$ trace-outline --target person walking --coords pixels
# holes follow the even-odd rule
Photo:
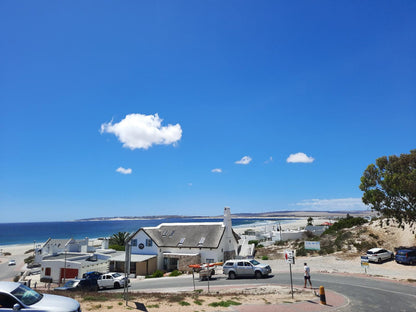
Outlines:
[[[310,269],[308,265],[306,264],[308,263],[304,263],[304,288],[306,288],[307,282],[308,281],[309,281],[310,287],[311,289],[312,287],[310,272]]]

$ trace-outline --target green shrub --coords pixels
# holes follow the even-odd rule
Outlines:
[[[265,246],[261,244],[259,244],[258,243],[257,248],[263,248]]]
[[[181,301],[178,303],[182,306],[188,306],[191,304],[185,301]]]
[[[255,246],[256,248],[257,246],[259,243],[259,241],[258,240],[251,240],[247,243],[250,244],[254,244]]]
[[[333,234],[342,229],[347,228],[351,228],[351,227],[364,224],[368,222],[367,220],[361,217],[348,217],[346,218],[340,219],[340,220],[336,222],[326,230],[323,234],[323,235],[328,234]]]
[[[177,270],[175,270],[173,271],[168,275],[171,277],[179,276],[183,274],[179,271]]]
[[[164,276],[164,272],[160,270],[157,270],[151,275],[146,276],[146,278],[159,278]]]
[[[116,250],[117,251],[125,251],[125,246],[117,245],[110,245],[109,248],[112,249]]]
[[[235,301],[229,300],[226,301],[214,302],[213,302],[209,304],[209,306],[214,307],[228,307],[232,305],[241,305],[241,303]]]
[[[269,260],[269,257],[267,255],[263,255],[262,258],[262,260]]]
[[[35,256],[30,256],[24,259],[24,263],[28,264],[33,263],[33,262],[35,258]]]

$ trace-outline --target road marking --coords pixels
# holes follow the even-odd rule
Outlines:
[[[356,287],[360,287],[369,289],[382,291],[386,292],[393,293],[401,295],[405,295],[409,296],[414,297],[416,298],[416,295],[408,293],[406,293],[390,290],[383,289],[374,287],[359,285],[355,285],[343,283],[335,282],[331,281],[331,283],[333,283],[341,285],[346,285]]]

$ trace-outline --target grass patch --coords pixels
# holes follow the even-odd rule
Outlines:
[[[189,303],[185,301],[181,301],[178,303],[182,306],[190,306],[190,303]]]
[[[148,305],[147,308],[159,308],[160,307],[159,304],[155,304],[151,305]]]
[[[83,297],[83,301],[100,301],[100,302],[104,301],[108,301],[108,298],[104,296],[95,296],[90,295]]]
[[[194,302],[196,305],[203,305],[201,304],[205,301],[200,299],[195,299]]]
[[[209,304],[209,306],[214,307],[230,307],[232,305],[242,305],[240,304],[242,303],[231,300],[226,300],[228,301],[213,302]]]
[[[107,306],[107,309],[112,309],[114,307],[110,305],[111,306]]]

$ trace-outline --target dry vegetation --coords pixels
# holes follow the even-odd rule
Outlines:
[[[292,303],[307,300],[316,300],[317,298],[313,291],[300,288],[294,288],[294,299],[292,299],[291,293],[289,287],[266,285],[268,286],[255,287],[240,289],[224,289],[220,291],[214,291],[210,293],[204,293],[202,290],[193,292],[167,293],[129,293],[129,300],[127,306],[122,294],[108,293],[93,294],[73,293],[66,294],[81,302],[82,311],[109,311],[118,312],[134,310],[154,312],[171,311],[169,312],[214,311],[229,311],[229,307],[244,304],[263,304]]]
[[[411,227],[407,224],[404,229],[398,227],[398,224],[391,220],[385,219],[378,219],[365,224],[339,230],[335,232],[323,235],[319,237],[315,237],[310,233],[302,240],[283,242],[279,242],[271,246],[257,248],[256,257],[262,260],[262,258],[272,260],[282,259],[285,250],[289,249],[296,250],[298,256],[307,256],[331,254],[337,252],[343,252],[338,254],[341,258],[349,258],[361,255],[371,248],[376,247],[382,247],[394,251],[403,246],[409,247],[416,246],[416,226]],[[320,240],[321,251],[309,251],[304,249],[304,240]]]

